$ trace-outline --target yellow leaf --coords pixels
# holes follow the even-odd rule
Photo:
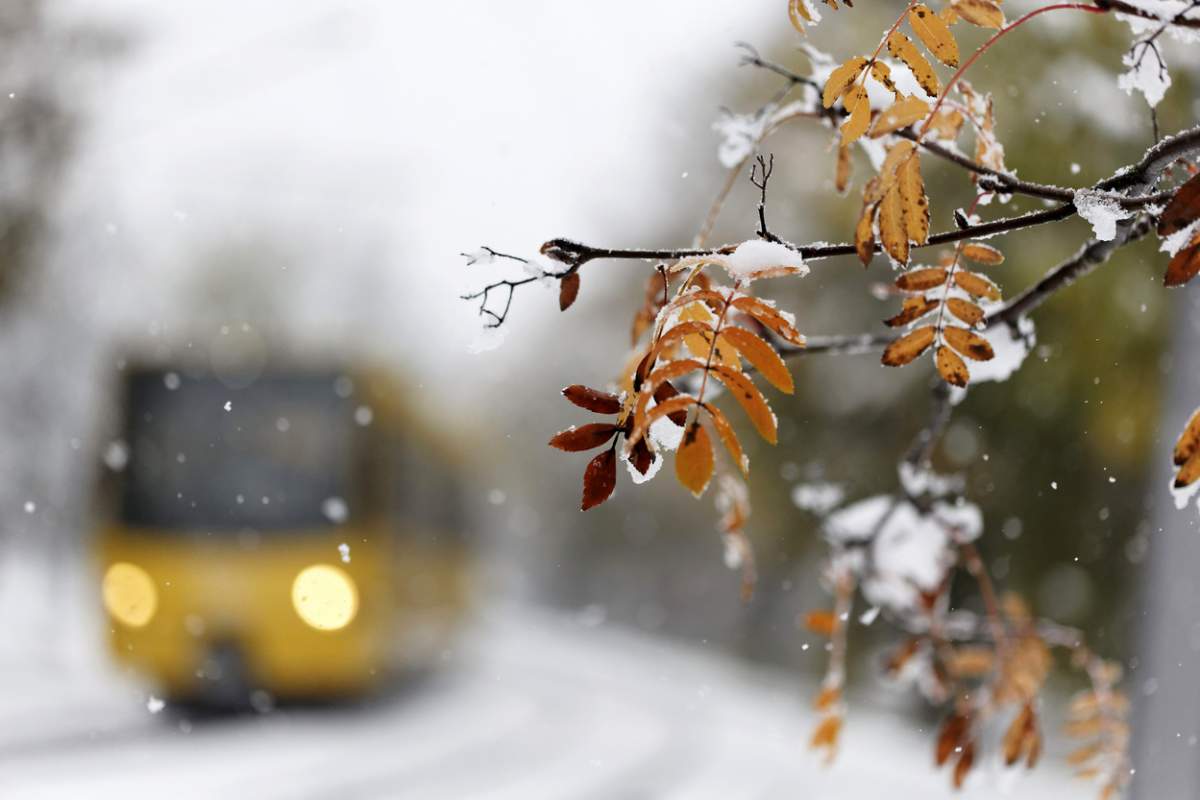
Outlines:
[[[997,265],[1003,263],[1004,259],[1003,253],[992,246],[977,242],[970,242],[963,245],[961,252],[963,257],[981,264],[990,265]]]
[[[943,108],[926,124],[937,138],[945,140],[952,140],[956,139],[964,123],[965,119],[961,112],[955,109],[947,109]]]
[[[917,97],[902,95],[897,101],[878,115],[870,129],[870,136],[876,138],[908,126],[924,118],[930,109],[929,103]]]
[[[864,204],[863,208],[856,226],[854,238],[855,248],[860,260],[865,266],[869,265],[875,250],[875,239],[873,225],[878,204],[868,202]]]
[[[938,348],[935,354],[935,361],[938,372],[946,382],[959,387],[965,387],[969,379],[969,373],[964,362],[951,348],[943,346]]]
[[[923,296],[905,298],[900,313],[884,321],[890,327],[901,327],[919,319],[937,308],[940,304],[935,300],[928,299]]]
[[[959,270],[954,275],[954,281],[961,289],[976,297],[981,297],[991,300],[1000,300],[1001,294],[997,286],[984,276],[978,273]]]
[[[951,297],[946,300],[946,305],[949,311],[957,318],[970,325],[975,325],[982,321],[984,314],[983,309],[971,302],[955,297]]]
[[[724,384],[746,413],[759,434],[771,444],[777,443],[777,421],[768,404],[751,379],[743,373],[720,366],[714,366],[712,374]]]
[[[911,270],[900,275],[895,282],[896,287],[902,291],[915,292],[921,292],[944,284],[948,277],[948,272],[945,268],[936,267]]]
[[[952,5],[957,15],[966,21],[978,26],[995,29],[1002,28],[1005,22],[1004,14],[999,5],[991,0],[953,0]]]
[[[848,60],[832,72],[825,85],[823,93],[823,104],[825,108],[830,108],[845,94],[855,82],[867,64],[867,58],[858,56]]]
[[[924,244],[928,238],[930,219],[928,200],[924,187],[918,156],[915,153],[899,166],[897,173],[904,223],[907,239],[918,244]]]
[[[989,342],[978,334],[968,329],[950,325],[944,328],[943,337],[948,344],[960,353],[974,360],[981,361],[986,361],[994,358],[994,352]]]
[[[894,341],[885,349],[881,362],[887,366],[902,366],[911,362],[928,348],[934,340],[935,330],[934,326],[924,326],[914,330]]]
[[[901,96],[891,77],[891,70],[887,63],[877,60],[871,62],[870,71],[872,77],[895,95],[896,99],[899,100]]]
[[[1173,463],[1177,466],[1182,465],[1196,452],[1200,449],[1200,409],[1196,410],[1191,417],[1177,441],[1173,455]]]
[[[940,83],[932,67],[907,36],[899,31],[894,31],[888,36],[887,43],[888,49],[892,56],[902,60],[910,69],[924,91],[932,97],[938,96],[940,89]]]
[[[752,316],[769,329],[789,343],[799,346],[804,346],[806,340],[796,329],[791,319],[778,309],[758,298],[749,296],[739,296],[731,301],[732,307]]]
[[[702,407],[709,413],[715,429],[734,462],[741,471],[744,476],[748,477],[749,469],[749,460],[744,454],[737,436],[727,418],[715,405],[705,403]]]
[[[913,30],[935,57],[944,64],[950,67],[957,67],[959,60],[959,51],[954,38],[946,23],[927,6],[923,4],[916,4],[909,9],[908,16]]]
[[[899,187],[894,185],[885,194],[879,206],[879,232],[885,251],[899,264],[907,264],[909,253],[909,239],[904,219],[903,204]]]
[[[849,115],[848,119],[841,125],[841,144],[845,146],[860,138],[866,131],[870,123],[870,107],[867,90],[864,85],[860,84],[852,87],[846,94],[844,98],[844,103]]]
[[[741,356],[754,365],[767,381],[784,393],[791,395],[794,391],[794,384],[786,364],[774,348],[753,332],[740,327],[729,327],[724,329],[723,336],[729,340]]]
[[[806,33],[803,23],[803,20],[813,24],[814,20],[804,1],[805,0],[789,0],[788,10],[789,18],[794,28],[802,34]]]
[[[712,476],[714,469],[714,455],[711,443],[705,428],[696,420],[686,429],[676,456],[675,462],[676,476],[679,482],[695,496],[700,497],[704,492]]]

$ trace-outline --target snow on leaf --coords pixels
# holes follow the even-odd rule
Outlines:
[[[782,244],[758,239],[754,239],[742,243],[727,257],[719,261],[733,279],[747,280],[784,275],[792,275],[805,276],[809,271],[800,253]]]
[[[1172,80],[1161,55],[1161,49],[1155,44],[1146,45],[1138,43],[1133,46],[1123,57],[1122,61],[1128,69],[1118,77],[1118,87],[1131,95],[1135,90],[1142,93],[1148,105],[1152,108],[1156,107],[1172,84]]]

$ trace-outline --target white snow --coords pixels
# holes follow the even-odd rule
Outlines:
[[[1172,256],[1176,254],[1182,249],[1190,244],[1194,236],[1200,233],[1200,219],[1196,221],[1175,233],[1162,238],[1160,242],[1160,251],[1165,252]]]
[[[1128,69],[1118,77],[1118,86],[1128,94],[1138,91],[1142,93],[1150,107],[1155,108],[1172,84],[1170,75],[1165,65],[1161,60],[1161,48],[1136,46],[1123,56],[1123,62]]]
[[[340,558],[343,563],[350,563],[351,558],[350,553],[350,548],[349,543],[343,542],[338,545],[338,549]]]
[[[1085,219],[1092,225],[1095,238],[1102,241],[1110,241],[1115,239],[1117,222],[1131,216],[1132,212],[1122,208],[1118,202],[1107,193],[1090,189],[1080,189],[1075,192],[1073,201],[1080,216]]]
[[[842,502],[845,495],[845,490],[841,485],[828,482],[812,482],[796,485],[793,489],[791,495],[792,502],[799,508],[818,515],[825,515]]]
[[[336,496],[332,496],[323,500],[321,507],[322,514],[331,522],[339,525],[344,523],[348,517],[348,507],[343,498]]]
[[[473,355],[477,355],[497,350],[504,342],[511,328],[507,326],[483,328],[467,346],[468,352]]]
[[[103,455],[103,460],[106,466],[114,472],[118,472],[124,469],[128,462],[129,454],[128,444],[121,440],[112,440],[105,448]]]
[[[976,383],[988,381],[1002,382],[1010,378],[1022,365],[1025,359],[1036,345],[1036,333],[1033,321],[1025,316],[1018,319],[1016,332],[1007,324],[988,330],[987,338],[993,349],[994,357],[990,360],[982,362],[973,362],[970,367],[971,382]]]
[[[771,120],[774,108],[768,108],[762,113],[740,115],[727,112],[722,114],[713,124],[713,129],[722,137],[718,148],[718,158],[723,167],[730,169],[735,168],[756,151],[758,144]]]

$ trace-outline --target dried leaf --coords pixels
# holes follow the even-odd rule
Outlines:
[[[618,426],[608,423],[592,423],[577,427],[573,427],[558,433],[549,442],[549,446],[569,452],[578,452],[592,449],[609,441],[618,430]]]
[[[686,430],[675,458],[675,467],[677,480],[696,497],[700,497],[704,492],[712,476],[714,469],[714,456],[711,443],[706,430],[698,421],[694,421]]]
[[[749,469],[749,461],[742,450],[740,442],[727,417],[714,405],[707,403],[701,405],[709,413],[715,429],[732,459],[744,476],[748,477]]]
[[[982,27],[997,29],[1003,27],[1005,20],[1003,12],[998,4],[989,0],[952,0],[952,6],[959,17],[972,24]]]
[[[927,124],[928,128],[937,138],[945,140],[952,140],[956,139],[964,123],[965,119],[961,112],[955,109],[942,108]]]
[[[832,611],[826,610],[817,610],[808,612],[805,616],[804,625],[812,633],[828,637],[832,637],[837,627],[835,615]]]
[[[935,300],[929,299],[922,296],[906,298],[903,302],[900,313],[884,321],[890,327],[901,327],[917,320],[939,307],[939,303]]]
[[[618,396],[614,394],[597,390],[583,385],[571,385],[563,389],[562,393],[567,400],[579,407],[600,414],[618,414],[621,409],[621,402]]]
[[[822,719],[815,730],[810,740],[810,749],[817,749],[826,748],[832,753],[836,748],[839,736],[841,724],[841,717],[837,715],[829,715]]]
[[[973,741],[969,740],[962,746],[962,752],[955,766],[953,776],[953,786],[957,789],[961,788],[964,782],[966,777],[973,765],[975,750]]]
[[[796,329],[791,319],[778,309],[758,298],[747,296],[738,296],[731,303],[732,307],[752,316],[769,329],[789,343],[799,346],[805,345],[805,339]]]
[[[975,332],[958,326],[948,325],[943,330],[943,336],[946,342],[960,353],[974,360],[981,361],[987,361],[994,357],[993,348],[987,340]]]
[[[723,336],[729,340],[741,356],[754,365],[767,381],[784,393],[791,395],[794,391],[793,379],[784,361],[774,349],[759,336],[748,330],[736,327],[724,328]]]
[[[1200,479],[1200,452],[1197,452],[1188,458],[1179,469],[1174,480],[1174,487],[1178,489],[1191,485]]]
[[[972,326],[976,325],[984,319],[985,313],[982,308],[974,303],[955,297],[951,297],[946,300],[946,306],[950,313],[960,320]]]
[[[882,355],[882,363],[887,366],[901,366],[911,362],[928,348],[934,342],[935,330],[934,326],[923,326],[912,331],[889,344]]]
[[[806,34],[803,22],[814,23],[814,19],[804,0],[789,0],[788,9],[789,20],[795,29],[802,34]]]
[[[1200,235],[1196,235],[1188,246],[1179,250],[1171,260],[1164,276],[1164,285],[1168,287],[1182,286],[1192,280],[1200,270]]]
[[[995,248],[989,245],[977,242],[969,242],[962,245],[960,253],[965,258],[986,265],[998,265],[1004,262],[1004,256],[1002,252]]]
[[[960,745],[969,726],[969,719],[961,714],[954,713],[948,716],[943,723],[939,731],[935,746],[935,764],[940,767],[946,763],[950,756]]]
[[[871,76],[888,90],[892,92],[898,101],[902,96],[898,91],[891,77],[891,71],[888,64],[879,60],[875,60],[871,62],[870,71]]]
[[[1177,466],[1181,465],[1200,449],[1200,409],[1197,409],[1192,415],[1176,443],[1173,455],[1173,463]]]
[[[964,362],[951,348],[943,346],[938,348],[935,354],[935,362],[938,372],[946,382],[959,387],[965,387],[969,380],[969,373]]]
[[[867,267],[873,256],[876,244],[874,234],[873,226],[875,215],[878,205],[871,203],[865,203],[856,226],[854,239],[856,251],[860,260]]]
[[[657,405],[647,411],[640,401],[634,415],[635,423],[627,438],[627,443],[631,446],[642,440],[654,422],[664,417],[671,418],[680,413],[685,414],[684,422],[686,422],[686,410],[697,401],[690,395],[681,394]]]
[[[819,692],[814,700],[814,707],[817,711],[826,712],[841,700],[841,689],[837,686],[824,686]]]
[[[751,379],[741,372],[730,370],[722,366],[714,366],[712,374],[724,383],[746,413],[759,434],[771,444],[777,443],[777,421],[768,404]]]
[[[850,149],[844,144],[840,144],[837,150],[837,155],[835,177],[835,189],[840,194],[844,194],[849,186],[852,170],[852,163]]]
[[[830,108],[847,93],[867,65],[867,58],[858,56],[848,60],[831,73],[824,87],[823,96],[823,104],[825,108]]]
[[[877,116],[870,129],[870,136],[876,138],[908,126],[924,118],[931,108],[926,101],[914,96],[903,96]]]
[[[901,163],[897,170],[897,177],[907,238],[919,245],[927,242],[930,224],[930,216],[928,200],[920,170],[919,159],[915,153]]]
[[[915,292],[925,291],[944,284],[948,277],[948,270],[938,267],[924,268],[911,270],[900,275],[895,282],[896,287],[902,291]]]
[[[916,4],[909,9],[908,16],[912,29],[936,58],[948,67],[957,67],[959,59],[959,51],[954,38],[946,23],[924,4]]]
[[[932,67],[907,36],[899,31],[894,31],[888,36],[887,45],[890,54],[904,62],[910,69],[924,91],[931,97],[938,97],[940,90],[940,83]]]
[[[1200,218],[1200,174],[1196,174],[1179,188],[1160,216],[1157,233],[1161,236],[1166,236],[1178,232]]]
[[[841,145],[848,145],[862,136],[866,131],[871,122],[870,105],[866,87],[862,83],[852,87],[846,94],[843,101],[849,115],[848,119],[841,125]]]
[[[657,405],[661,405],[673,398],[680,395],[679,391],[669,382],[663,382],[653,391],[653,397]],[[667,418],[677,425],[681,427],[685,425],[687,416],[686,411],[676,411],[667,414]]]
[[[586,511],[607,500],[614,490],[616,482],[616,455],[614,450],[610,449],[604,451],[591,460],[587,466],[584,474],[581,510]]]
[[[1016,763],[1020,758],[1023,752],[1026,740],[1031,728],[1033,717],[1033,711],[1030,705],[1025,704],[1009,726],[1003,738],[1002,749],[1005,764],[1010,766]]]
[[[954,273],[954,281],[957,286],[975,297],[981,297],[991,300],[999,300],[1001,296],[999,288],[984,275],[968,271],[960,270]]]
[[[884,249],[893,260],[900,264],[907,264],[909,253],[909,239],[904,217],[902,197],[898,186],[893,185],[885,194],[880,204],[878,220],[879,230]]]
[[[565,311],[576,301],[580,287],[580,277],[578,272],[573,272],[568,274],[560,279],[560,292],[559,299],[560,311]]]
[[[992,669],[994,659],[992,652],[989,648],[980,646],[963,646],[954,650],[948,664],[951,673],[957,678],[978,678],[987,675]]]
[[[645,438],[643,436],[631,449],[628,457],[630,462],[638,472],[640,474],[645,475],[654,462],[654,454],[650,449]]]

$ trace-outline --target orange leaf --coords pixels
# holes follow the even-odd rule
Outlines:
[[[971,302],[955,297],[951,297],[946,300],[946,305],[948,309],[955,317],[972,326],[977,324],[984,319],[984,310],[977,305]]]
[[[836,629],[836,618],[832,611],[825,610],[809,611],[805,617],[805,627],[813,633],[829,637],[833,636]]]
[[[900,312],[884,322],[890,327],[901,327],[919,319],[937,308],[939,304],[936,300],[927,299],[923,296],[907,297],[903,302]]]
[[[559,297],[560,311],[565,311],[574,303],[578,295],[580,284],[579,272],[573,272],[568,274],[560,279],[560,293]]]
[[[740,442],[726,416],[714,405],[706,403],[702,406],[710,415],[715,429],[734,462],[744,475],[748,477],[749,467],[749,462],[741,447]]]
[[[562,393],[567,400],[579,407],[601,414],[618,414],[621,409],[621,402],[617,395],[601,391],[582,385],[571,385],[563,389]]]
[[[944,284],[949,274],[947,270],[939,267],[910,270],[900,275],[895,282],[896,287],[902,291],[915,292],[925,291]]]
[[[679,482],[697,497],[703,494],[712,476],[714,469],[714,456],[711,443],[705,428],[696,420],[686,430],[676,456],[675,462],[676,476]]]
[[[882,355],[882,363],[887,366],[901,366],[911,362],[928,348],[933,342],[936,329],[932,326],[923,326],[912,331],[889,344]]]
[[[997,265],[1003,263],[1004,259],[1003,253],[992,246],[977,242],[970,242],[963,245],[961,251],[963,257],[981,264],[990,265]]]
[[[973,741],[968,740],[962,748],[961,754],[955,766],[952,779],[954,788],[958,789],[962,787],[966,777],[973,765],[974,759],[974,745]]]
[[[549,445],[558,449],[570,452],[578,452],[592,449],[601,445],[611,439],[618,429],[615,425],[608,423],[590,423],[577,428],[573,427],[558,433],[549,441]]]
[[[681,394],[659,404],[643,413],[638,413],[644,410],[644,406],[639,404],[639,409],[635,411],[635,423],[627,438],[627,443],[632,446],[643,439],[647,431],[655,421],[664,417],[669,417],[679,412],[687,409],[696,402],[695,398],[689,395]]]
[[[747,414],[759,434],[771,444],[777,443],[777,423],[774,415],[766,401],[751,379],[742,373],[722,366],[714,365],[712,372],[725,385]]]
[[[738,353],[758,369],[767,381],[786,394],[791,394],[795,391],[793,381],[785,362],[771,346],[759,336],[748,330],[737,327],[724,328],[723,335],[736,349]]]
[[[909,9],[908,16],[910,24],[917,35],[934,56],[947,66],[954,67],[958,65],[959,53],[955,40],[946,23],[924,4],[916,4]]]
[[[734,299],[731,304],[735,308],[752,316],[769,329],[789,343],[799,346],[803,346],[805,342],[804,337],[798,332],[789,318],[785,317],[780,310],[758,298],[747,296],[741,296]]]
[[[1192,415],[1176,443],[1173,455],[1173,463],[1177,466],[1181,465],[1200,449],[1200,409],[1197,409]]]
[[[875,238],[873,228],[875,215],[878,205],[873,203],[865,203],[856,226],[854,239],[856,252],[864,266],[870,265],[875,249]]]
[[[866,66],[868,60],[864,57],[858,56],[848,60],[837,68],[833,70],[826,82],[823,92],[823,104],[825,108],[830,108],[844,95],[848,92]]]
[[[616,479],[616,455],[614,450],[610,449],[604,451],[591,460],[587,466],[584,474],[581,510],[586,511],[605,501],[612,493],[615,487]]]
[[[965,328],[949,325],[943,329],[943,337],[954,349],[973,360],[982,361],[991,360],[994,356],[993,348],[987,340],[978,334]]]
[[[1001,294],[997,286],[986,277],[978,273],[960,270],[954,273],[954,281],[957,286],[975,297],[983,297],[990,300],[1000,300]]]
[[[1200,218],[1200,174],[1196,174],[1179,188],[1160,216],[1158,231],[1159,236],[1165,236],[1178,232]]]
[[[965,387],[969,380],[969,373],[964,362],[951,348],[943,346],[938,348],[935,354],[935,362],[938,372],[946,382],[959,387]]]
[[[1190,485],[1196,482],[1200,477],[1200,452],[1192,454],[1182,465],[1176,475],[1174,482],[1175,488],[1182,488]]]
[[[663,382],[653,391],[653,397],[657,405],[661,405],[673,398],[680,395],[679,391],[669,382]],[[668,418],[677,425],[681,427],[685,426],[687,416],[686,411],[675,411],[667,414]]]

